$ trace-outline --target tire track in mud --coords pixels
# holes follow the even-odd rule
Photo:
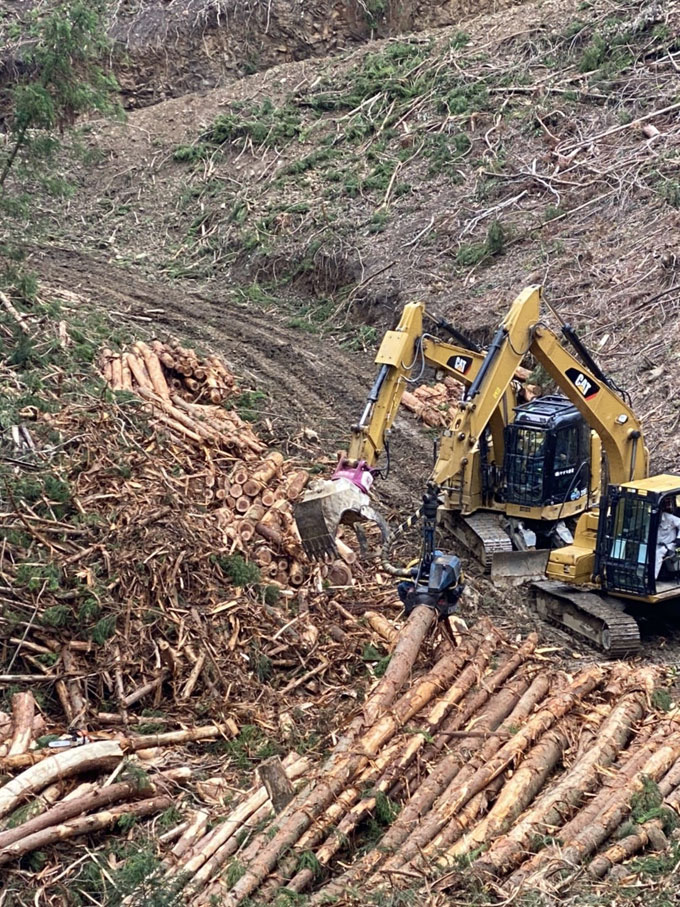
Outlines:
[[[196,345],[208,345],[227,358],[236,371],[247,379],[253,379],[277,401],[285,400],[295,420],[314,426],[320,420],[344,428],[362,405],[372,370],[370,355],[343,350],[331,341],[318,339],[282,325],[275,313],[211,298],[140,277],[114,264],[70,250],[49,248],[32,254],[31,262],[46,283],[85,294],[99,306],[111,312],[144,315],[150,311],[160,333],[165,329]]]
[[[135,324],[134,315],[145,315],[152,310],[153,324],[144,323],[145,329],[174,333],[185,343],[208,347],[225,358],[246,383],[268,393],[275,418],[290,435],[305,425],[318,432],[324,455],[332,456],[337,447],[346,445],[351,427],[362,410],[374,375],[373,354],[344,350],[332,339],[322,339],[284,326],[277,313],[233,304],[142,277],[129,270],[81,252],[58,247],[34,248],[28,263],[48,286],[71,290],[90,298],[94,304]],[[398,465],[389,479],[380,483],[380,498],[403,518],[405,509],[417,504],[431,465],[432,442],[408,417],[400,417],[391,444],[392,459]]]

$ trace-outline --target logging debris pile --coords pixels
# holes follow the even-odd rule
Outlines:
[[[292,520],[292,503],[303,489],[309,473],[257,438],[233,374],[215,357],[202,358],[178,345],[140,342],[121,355],[105,350],[99,363],[109,387],[81,382],[76,403],[55,398],[23,409],[11,434],[3,521],[0,683],[8,695],[27,686],[42,696],[52,731],[76,726],[89,730],[142,720],[145,708],[195,720],[196,713],[234,722],[235,732],[245,724],[290,725],[293,706],[309,710],[297,719],[298,730],[328,707],[336,715],[338,686],[353,692],[339,697],[348,707],[385,654],[369,622],[360,622],[341,603],[354,593],[351,570],[362,575],[354,550],[342,544],[344,561],[312,567],[304,563]],[[361,590],[373,608],[397,601],[392,584],[374,575]],[[10,387],[22,394],[22,371],[4,366]]]
[[[436,620],[433,611],[419,606],[393,637],[392,660],[358,711],[336,726],[335,746],[325,758],[289,752],[262,762],[249,790],[233,792],[222,774],[195,777],[206,761],[188,764],[166,756],[166,747],[228,734],[229,727],[210,727],[141,737],[120,732],[45,756],[6,757],[0,767],[15,776],[0,788],[0,865],[12,865],[33,850],[95,832],[175,807],[174,822],[153,835],[157,861],[143,884],[165,894],[163,903],[201,905],[275,902],[311,890],[311,904],[370,890],[373,898],[387,887],[452,892],[481,879],[504,898],[521,887],[547,891],[564,890],[580,875],[595,881],[645,848],[664,849],[680,811],[680,716],[664,702],[661,669],[614,663],[588,665],[573,676],[552,667],[549,651],[538,648],[536,634],[510,643],[486,617],[442,647],[427,669],[419,656]],[[0,742],[8,740],[10,749],[36,732],[31,694],[17,694],[12,715],[0,715]],[[77,873],[78,859],[59,878]]]
[[[402,396],[401,404],[405,409],[415,414],[418,420],[430,427],[445,427],[451,424],[458,410],[458,405],[463,393],[463,385],[451,376],[445,376],[443,380],[432,385],[422,383],[411,392],[405,391]],[[531,371],[519,366],[515,373],[514,386],[518,402],[527,402],[542,394],[542,389],[538,385],[530,383]]]

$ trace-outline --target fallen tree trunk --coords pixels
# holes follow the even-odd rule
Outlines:
[[[398,757],[390,756],[387,769],[375,785],[376,793],[384,793],[390,790],[395,775],[407,768],[453,706],[462,699],[465,694],[482,674],[499,640],[494,634],[483,639],[475,656],[444,695],[431,709],[417,735],[413,736],[400,747]],[[344,818],[321,849],[316,854],[317,862],[323,866],[328,864],[364,816],[375,808],[378,796],[363,797]],[[286,887],[297,892],[303,891],[313,880],[315,874],[313,869],[305,868],[296,874]]]
[[[105,740],[91,743],[58,753],[27,769],[0,789],[0,818],[11,812],[26,799],[42,790],[57,779],[63,779],[80,773],[117,765],[124,755],[119,743],[114,740]]]
[[[150,777],[142,776],[140,780],[121,782],[90,791],[81,796],[65,798],[45,812],[17,826],[0,832],[0,865],[26,852],[21,845],[23,839],[28,838],[47,828],[59,825],[77,816],[94,811],[118,801],[142,797],[146,798],[159,792],[159,788],[171,781],[187,780],[191,775],[191,768],[184,767]]]
[[[379,871],[379,874],[395,871],[411,861],[444,827],[463,806],[493,780],[520,751],[521,743],[528,743],[529,735],[524,735],[517,740],[517,735],[504,744],[507,734],[500,734],[476,745],[472,743],[467,745],[468,752],[478,752],[462,764],[458,763],[450,781],[442,788],[438,785],[437,796],[429,805],[430,809],[414,829],[408,829],[401,846]],[[510,732],[521,726],[550,688],[550,679],[544,675],[537,675],[528,691],[523,695],[509,716],[502,724],[500,730]],[[532,730],[537,734],[541,725],[534,716]],[[552,716],[549,706],[551,699],[538,714],[543,716],[547,709]],[[470,738],[476,742],[478,738]]]
[[[169,871],[168,875],[180,872],[190,877],[194,876],[209,859],[233,837],[235,837],[250,817],[268,803],[268,793],[262,784],[229,815],[226,821],[217,826],[210,832],[196,843],[186,855],[186,859],[181,864],[179,869],[173,868]],[[286,775],[290,780],[294,780],[309,771],[312,763],[307,759],[298,759],[286,766]]]
[[[566,818],[600,782],[603,770],[613,763],[619,753],[631,737],[633,725],[642,718],[646,711],[646,697],[644,691],[636,691],[629,694],[610,712],[593,744],[562,778],[555,787],[544,795],[521,821],[508,835],[498,839],[484,856],[475,863],[475,872],[497,875],[509,873],[525,859],[532,841],[539,839],[563,824]]]
[[[168,809],[175,802],[171,796],[163,795],[116,807],[110,810],[71,819],[59,825],[54,825],[27,836],[0,852],[0,866],[20,857],[25,854],[83,834],[89,834],[111,826],[123,815],[140,818]]]
[[[454,738],[464,739],[468,734],[462,730],[480,711],[499,688],[529,657],[535,648],[538,638],[536,633],[531,633],[512,657],[479,683],[479,689],[465,698],[458,709],[447,718],[435,739],[428,743],[422,755],[424,762],[430,763],[437,759],[442,750],[448,746]],[[404,778],[391,792],[396,795],[406,786],[412,786],[419,768],[415,766],[406,773]],[[530,684],[522,681],[523,687],[502,719],[506,717]],[[509,689],[511,697],[514,687],[511,685]]]
[[[457,826],[455,817],[433,843],[437,851],[447,850],[436,861],[437,868],[446,869],[455,865],[457,858],[485,844],[508,828],[517,817],[532,801],[560,760],[569,743],[568,728],[560,727],[547,732],[527,756],[515,773],[505,784],[493,807],[485,817],[471,832],[461,839],[464,829]]]
[[[671,826],[676,823],[680,812],[680,789],[671,790],[670,794],[664,793],[664,778],[659,784],[660,791],[664,797],[662,808],[666,810],[667,815],[654,818],[640,825],[634,832],[618,841],[602,853],[596,856],[587,867],[587,872],[593,879],[600,879],[606,876],[614,865],[624,862],[651,844],[657,849],[667,844],[664,831],[667,821],[671,818]]]

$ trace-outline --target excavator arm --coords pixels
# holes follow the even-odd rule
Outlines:
[[[389,434],[408,384],[426,365],[447,372],[468,387],[476,380],[486,359],[484,354],[461,341],[457,344],[445,342],[423,331],[424,307],[422,303],[409,303],[404,307],[398,326],[385,334],[375,360],[379,370],[360,419],[352,428],[347,453],[340,461],[331,480],[321,480],[312,484],[302,502],[296,507],[295,518],[304,549],[313,558],[335,553],[335,534],[340,523],[350,523],[360,520],[373,520],[386,532],[384,521],[371,506],[368,492],[378,471],[377,463],[387,447]],[[503,408],[492,414],[491,432],[493,441],[502,457],[504,424],[514,404],[514,393],[502,400]]]
[[[470,348],[445,342],[423,332],[424,307],[422,303],[410,303],[405,306],[398,326],[385,334],[375,360],[379,370],[360,420],[352,429],[346,459],[352,464],[365,463],[370,469],[374,468],[385,449],[387,437],[398,411],[404,392],[414,373],[427,365],[445,371],[468,387],[475,379],[484,361],[484,354]]]
[[[636,416],[618,392],[602,378],[597,377],[577,360],[565,347],[560,338],[544,325],[536,324],[533,329],[533,339],[529,350],[566,396],[582,414],[590,427],[599,434],[607,461],[610,483],[619,484],[646,477],[648,473],[648,450],[644,442],[641,426]]]
[[[470,471],[473,461],[473,454],[510,387],[517,368],[529,350],[532,340],[532,328],[539,318],[541,287],[528,287],[517,297],[497,331],[483,361],[460,403],[451,427],[442,435],[437,459],[431,478],[438,486],[448,486],[450,493],[458,492],[462,497],[471,483]]]

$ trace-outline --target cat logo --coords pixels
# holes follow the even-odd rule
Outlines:
[[[585,399],[592,399],[599,391],[599,386],[595,383],[593,379],[587,376],[581,371],[575,368],[570,368],[565,372],[568,378],[580,392]]]
[[[450,357],[447,363],[448,367],[461,374],[466,374],[472,363],[472,358],[460,355],[456,355]]]

